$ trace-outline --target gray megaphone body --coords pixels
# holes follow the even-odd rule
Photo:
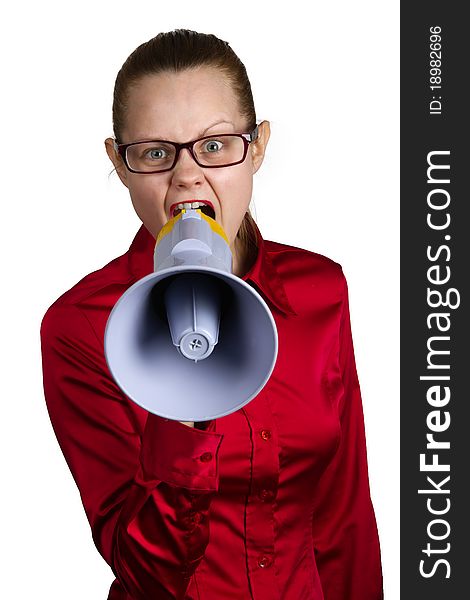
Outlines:
[[[262,297],[243,280],[231,273],[232,256],[225,233],[218,223],[197,209],[184,210],[164,225],[157,238],[154,256],[154,272],[134,283],[121,297],[113,308],[107,321],[104,340],[106,362],[116,383],[129,398],[149,412],[174,420],[200,422],[228,415],[244,406],[257,395],[269,379],[276,361],[278,344],[276,327],[272,314]]]

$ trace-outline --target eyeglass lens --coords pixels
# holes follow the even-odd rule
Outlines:
[[[194,144],[194,153],[199,163],[204,166],[223,166],[242,161],[245,149],[243,139],[237,136],[223,135],[225,136],[216,137],[200,140]],[[171,168],[174,161],[176,151],[173,145],[163,142],[148,142],[131,145],[127,149],[127,160],[130,168],[136,171],[147,172],[152,172]]]

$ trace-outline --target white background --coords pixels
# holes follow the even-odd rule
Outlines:
[[[254,212],[264,237],[327,255],[342,265],[349,284],[352,328],[366,423],[371,491],[381,540],[386,600],[399,598],[399,182],[398,45],[399,3],[368,1],[252,2],[132,2],[102,0],[75,4],[60,2],[19,2],[3,10],[0,35],[2,76],[0,156],[2,193],[1,245],[3,285],[1,319],[3,400],[1,436],[2,476],[2,596],[11,600],[33,597],[74,600],[105,600],[114,576],[94,547],[79,495],[53,433],[43,398],[39,329],[42,316],[52,302],[84,276],[127,250],[140,224],[127,194],[106,155],[103,140],[112,133],[111,110],[114,81],[120,66],[135,47],[162,31],[183,27],[217,35],[230,43],[245,64],[252,84],[258,120],[270,119],[272,132],[265,162],[255,177]]]

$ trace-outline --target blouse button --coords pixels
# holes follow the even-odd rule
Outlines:
[[[274,495],[272,491],[271,490],[263,489],[260,493],[260,498],[264,501],[269,501],[273,499]]]
[[[269,440],[271,437],[271,431],[269,430],[263,429],[260,434],[263,439],[265,440]]]
[[[191,522],[196,524],[200,523],[202,517],[200,513],[194,513],[191,518]]]
[[[271,560],[270,558],[266,556],[263,556],[258,559],[258,564],[260,568],[265,568],[270,566],[271,564]]]
[[[200,457],[201,462],[208,462],[212,460],[212,453],[210,452],[205,452],[207,453],[203,453]]]

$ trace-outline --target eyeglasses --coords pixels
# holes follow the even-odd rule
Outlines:
[[[207,136],[181,144],[165,140],[155,140],[134,142],[127,144],[118,144],[115,140],[114,145],[116,151],[122,158],[129,171],[136,173],[152,173],[169,171],[176,165],[181,150],[187,148],[195,162],[203,168],[217,168],[231,166],[242,163],[246,157],[249,144],[258,138],[258,125],[251,133],[233,134],[226,134]]]

